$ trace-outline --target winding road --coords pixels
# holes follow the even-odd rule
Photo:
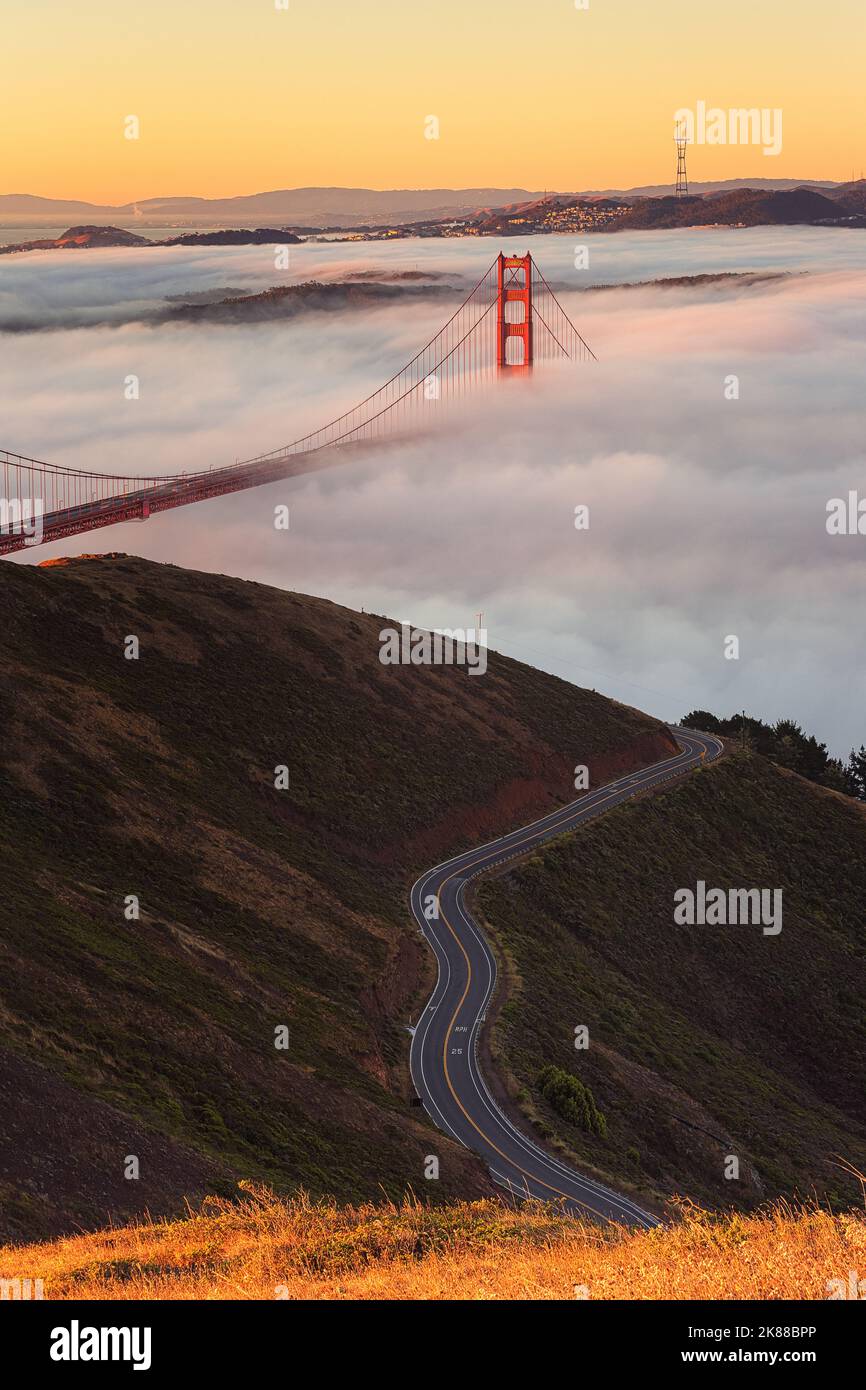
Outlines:
[[[492,949],[466,907],[464,893],[467,882],[610,810],[640,792],[657,786],[719,756],[723,744],[713,736],[679,728],[671,729],[682,750],[677,755],[617,779],[533,823],[430,869],[417,880],[411,891],[412,914],[438,959],[439,974],[433,993],[413,1032],[409,1059],[413,1083],[427,1113],[441,1130],[485,1159],[494,1180],[515,1195],[562,1203],[573,1213],[599,1220],[650,1227],[659,1220],[628,1198],[575,1171],[537,1145],[510,1120],[492,1096],[479,1066],[478,1040],[496,984],[496,965]],[[424,910],[432,902],[438,904],[438,916],[429,921]]]

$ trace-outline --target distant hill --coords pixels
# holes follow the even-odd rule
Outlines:
[[[702,196],[716,192],[723,192],[747,187],[770,191],[782,191],[805,186],[815,187],[828,192],[840,186],[829,180],[779,179],[756,177],[709,181],[689,180],[689,187],[692,194]],[[663,196],[672,191],[672,182],[661,184],[647,185],[623,189],[603,189],[585,190],[581,196],[588,196],[618,198],[655,197]]]
[[[102,205],[80,200],[54,199],[28,194],[0,194],[0,218],[23,219],[32,224],[36,223],[41,219],[54,223],[60,218],[67,218],[97,212],[106,214],[118,210],[110,205]]]
[[[830,195],[833,199],[847,210],[853,213],[866,213],[866,180],[861,179],[845,184],[839,185],[833,189]]]
[[[487,188],[385,190],[314,187],[280,190],[220,199],[185,197],[152,198],[117,206],[70,202],[17,194],[0,195],[0,222],[16,220],[36,226],[40,221],[53,223],[73,215],[87,214],[94,221],[125,224],[139,219],[152,225],[203,224],[249,224],[278,222],[300,227],[349,227],[361,224],[375,225],[415,221],[421,217],[442,218],[474,210],[478,207],[526,200],[539,195],[522,188],[501,189]]]
[[[144,237],[118,227],[82,225],[70,228],[55,238],[44,238],[0,246],[0,255],[52,249],[99,249],[115,247],[202,246],[229,246],[276,243],[287,244],[300,244],[303,239],[284,229],[262,228],[250,229],[242,228],[203,233],[190,233],[160,240],[152,237]]]
[[[331,282],[308,281],[287,286],[276,286],[255,294],[206,295],[185,300],[183,296],[174,296],[178,302],[152,316],[150,321],[179,320],[187,322],[238,324],[265,322],[311,312],[342,312],[412,299],[439,297],[451,299],[457,291],[454,285],[435,276],[417,278],[410,272],[403,275],[362,278],[347,277]]]
[[[457,217],[526,204],[543,196],[632,198],[663,195],[670,191],[670,184],[627,189],[535,191],[519,188],[488,188],[387,190],[313,187],[277,190],[218,199],[181,196],[151,198],[116,206],[46,198],[28,194],[0,194],[0,223],[36,225],[85,216],[91,223],[125,225],[141,221],[151,225],[234,225],[285,224],[297,229],[329,227],[378,226]],[[764,190],[785,190],[805,185],[831,190],[835,185],[819,180],[758,179],[692,183],[692,192],[701,194],[746,186]]]
[[[232,246],[236,245],[281,243],[286,244],[300,244],[302,239],[287,230],[264,227],[253,229],[232,229],[203,233],[188,233],[166,239],[159,244],[171,246],[177,245],[188,246]]]
[[[25,242],[0,246],[0,254],[8,254],[26,251],[56,249],[76,249],[118,247],[147,246],[154,245],[152,241],[121,228],[106,226],[83,225],[71,227],[56,238],[46,238]]]
[[[713,224],[756,226],[761,225],[790,225],[840,217],[840,203],[825,194],[809,188],[775,191],[747,188],[740,188],[726,192],[677,198],[672,195],[636,202],[630,211],[604,230],[614,231],[685,227]]]

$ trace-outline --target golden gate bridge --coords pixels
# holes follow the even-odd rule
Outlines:
[[[278,481],[342,460],[318,455],[415,429],[428,420],[432,403],[466,396],[499,376],[529,372],[535,363],[557,359],[595,360],[595,356],[568,316],[530,254],[510,257],[500,253],[451,318],[419,352],[383,385],[356,406],[319,429],[273,451],[228,466],[178,474],[144,477],[86,471],[52,464],[0,450],[3,489],[0,493],[0,556],[118,523],[143,520],[160,512]],[[31,532],[33,516],[38,513],[39,527]]]

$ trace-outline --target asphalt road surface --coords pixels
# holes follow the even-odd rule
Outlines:
[[[613,808],[638,793],[678,776],[720,755],[722,743],[710,735],[677,728],[672,730],[681,748],[680,754],[611,782],[535,822],[439,865],[423,874],[412,887],[411,906],[416,921],[438,959],[439,972],[435,989],[413,1032],[410,1060],[413,1082],[428,1114],[440,1129],[485,1159],[494,1180],[515,1195],[562,1203],[574,1214],[636,1226],[654,1226],[659,1221],[629,1198],[583,1176],[532,1142],[501,1110],[485,1082],[478,1060],[478,1040],[496,983],[496,964],[491,948],[464,903],[465,885],[472,879]],[[438,917],[427,918],[431,903],[438,905]]]

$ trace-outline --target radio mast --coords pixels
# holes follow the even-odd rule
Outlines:
[[[677,149],[677,170],[675,195],[677,198],[688,196],[688,185],[686,165],[686,148],[687,140],[683,122],[677,121],[675,138]]]

